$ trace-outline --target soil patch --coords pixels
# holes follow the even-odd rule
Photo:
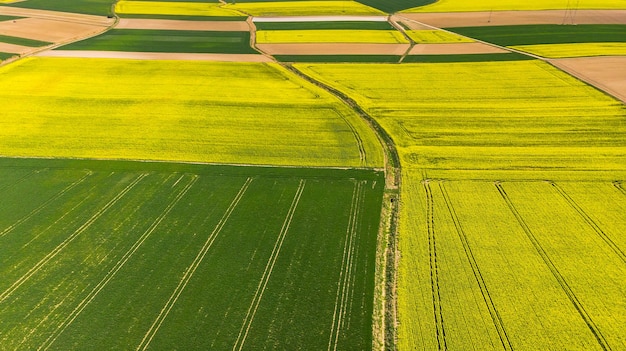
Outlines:
[[[35,55],[42,57],[65,57],[88,58],[104,58],[127,59],[150,60],[185,60],[231,62],[272,62],[272,60],[264,55],[252,54],[213,54],[191,53],[165,53],[143,52],[100,51],[66,50],[53,50],[41,52]]]
[[[257,44],[256,47],[260,50],[271,55],[403,55],[409,48],[410,44],[388,44],[334,43],[300,43],[296,44]]]
[[[36,48],[19,45],[4,43],[0,42],[0,52],[15,54],[25,54],[30,52],[34,50],[36,50]]]
[[[206,31],[249,31],[250,29],[247,23],[243,21],[196,21],[178,20],[156,19],[138,19],[124,18],[119,21],[115,28],[118,29],[141,29],[164,30],[183,30]]]
[[[504,49],[481,43],[465,43],[419,44],[414,46],[409,53],[411,55],[433,55],[476,54],[506,53],[511,52]]]
[[[10,36],[35,40],[51,42],[61,42],[80,38],[101,32],[103,28],[102,26],[89,24],[39,18],[24,18],[11,21],[6,21],[0,22],[0,34]]]
[[[626,70],[623,69],[626,67],[626,56],[607,56],[605,57],[594,57],[574,58],[558,59],[548,61],[555,66],[592,85],[610,94],[626,103]]]
[[[626,24],[626,10],[580,10],[576,11],[566,10],[547,10],[543,11],[510,11],[476,12],[438,13],[404,13],[397,16],[400,21],[404,18],[420,22],[440,28],[453,27],[494,26],[531,24]]]

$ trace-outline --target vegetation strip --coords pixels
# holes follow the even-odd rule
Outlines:
[[[197,180],[198,176],[193,176],[190,180],[180,191],[174,199],[156,219],[151,225],[130,248],[107,274],[81,302],[77,306],[66,318],[39,348],[41,350],[45,350],[49,349],[58,337],[78,316],[85,308],[104,288],[124,266],[146,240],[155,230],[176,205],[192,187]],[[182,175],[174,186],[186,176]]]
[[[6,290],[0,294],[0,303],[4,301],[22,285],[58,254],[71,242],[84,232],[106,212],[112,207],[143,179],[148,175],[146,174],[142,174],[137,177],[112,199],[105,205],[95,213],[82,225],[61,243],[57,246],[36,264],[25,274],[16,281]]]
[[[161,311],[145,335],[141,342],[135,350],[146,350],[149,346],[160,327],[180,296],[209,250],[239,202],[245,193],[253,179],[248,178],[239,191],[222,217],[220,221],[209,236],[205,244],[183,276],[178,285]]]
[[[608,351],[612,349],[601,332],[572,290],[567,282],[552,261],[526,223],[500,182],[496,182],[495,185],[501,196],[524,231],[524,232],[535,248],[543,260],[559,283],[563,290],[567,295],[570,300],[593,334],[599,344],[603,350]]]
[[[0,35],[0,42],[17,45],[32,47],[37,47],[46,46],[52,44],[51,42],[30,39],[11,36],[4,35]]]
[[[233,347],[233,351],[239,351],[243,349],[245,343],[252,324],[262,298],[282,247],[286,235],[289,230],[294,215],[306,184],[306,180],[300,180],[297,190],[279,234],[270,257],[265,267],[262,278],[259,282],[252,301],[248,309],[237,338]]]

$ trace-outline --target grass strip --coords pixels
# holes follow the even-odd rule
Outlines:
[[[10,44],[26,46],[31,47],[37,47],[44,46],[52,44],[51,42],[42,41],[24,38],[2,35],[0,33],[0,42],[2,42]]]
[[[63,50],[93,50],[116,51],[161,52],[215,53],[233,53],[240,54],[257,53],[250,46],[250,32],[195,31],[157,30],[115,29],[98,36],[64,46]]]
[[[522,25],[483,27],[446,28],[449,30],[469,37],[504,46],[543,44],[580,43],[599,42],[626,42],[626,25],[599,25],[591,24],[589,25]]]

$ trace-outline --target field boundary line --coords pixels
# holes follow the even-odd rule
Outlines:
[[[301,179],[297,190],[273,248],[271,255],[267,263],[260,282],[256,289],[255,294],[245,317],[237,338],[233,346],[233,350],[240,350],[243,348],[253,321],[268,283],[281,250],[287,233],[289,229],[306,184],[306,180]]]
[[[348,225],[346,231],[342,261],[339,279],[337,285],[337,291],[329,341],[328,350],[337,350],[339,339],[339,334],[343,325],[347,311],[347,306],[350,296],[350,287],[352,280],[352,271],[354,266],[354,262],[353,258],[355,250],[355,244],[357,233],[360,210],[362,199],[364,181],[360,181],[355,184],[351,201],[351,205]]]
[[[125,265],[135,253],[168,215],[171,211],[194,185],[198,178],[196,174],[191,179],[153,222],[150,226],[108,272],[105,276],[92,290],[74,309],[37,350],[47,350],[66,329],[95,298],[100,292],[114,277]],[[184,176],[183,174],[176,183],[178,183]]]
[[[424,180],[422,184],[425,190],[427,201],[427,219],[429,251],[431,290],[432,298],[438,350],[447,350],[447,347],[445,335],[445,326],[442,307],[439,283],[437,255],[436,250],[434,208],[434,200],[430,184],[430,180]]]
[[[585,221],[596,233],[617,255],[622,261],[622,262],[626,263],[626,254],[620,248],[604,231],[586,212],[583,208],[578,205],[575,200],[568,195],[559,185],[553,182],[550,182],[553,188]]]
[[[6,235],[17,227],[31,218],[41,211],[51,203],[61,197],[66,193],[83,182],[94,173],[89,170],[83,177],[77,180],[52,197],[47,200],[42,204],[33,210],[31,212],[0,232],[0,238]]]
[[[495,183],[496,188],[528,238],[567,296],[594,336],[598,343],[604,351],[609,351],[612,349],[601,332],[573,291],[567,282],[553,262],[522,216],[519,212],[500,182]]]
[[[51,251],[26,273],[15,282],[6,290],[0,295],[0,303],[4,302],[7,298],[36,273],[46,264],[50,261],[66,247],[77,237],[85,231],[96,221],[122,198],[133,188],[146,177],[149,173],[143,173],[136,178],[112,199],[94,214],[68,237]]]
[[[509,351],[513,350],[513,348],[500,315],[492,299],[477,262],[474,256],[466,234],[462,226],[455,209],[451,202],[449,194],[443,182],[439,182],[439,187],[455,227],[460,240],[461,240],[466,256],[469,262],[476,280],[479,286],[482,295],[502,344],[505,350]]]
[[[204,258],[235,209],[246,192],[253,178],[248,177],[211,233],[208,237],[203,246],[190,265],[185,271],[182,278],[155,320],[142,339],[136,350],[146,350],[163,323],[176,303],[197,269],[200,265]]]

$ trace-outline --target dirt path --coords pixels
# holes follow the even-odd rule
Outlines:
[[[263,55],[251,54],[214,54],[192,53],[163,53],[141,52],[102,51],[63,50],[49,50],[37,54],[34,56],[43,57],[65,57],[88,58],[111,58],[126,59],[149,60],[186,60],[209,61],[234,62],[273,62]]]
[[[548,10],[544,11],[510,11],[476,12],[434,13],[405,13],[396,15],[400,21],[404,18],[420,22],[437,27],[499,26],[506,25],[545,24],[626,24],[626,10],[579,10],[574,12],[566,10]]]
[[[177,20],[155,19],[141,19],[121,18],[115,28],[118,29],[140,29],[163,30],[184,30],[207,31],[249,31],[250,29],[247,23],[243,21],[197,21]]]
[[[572,58],[550,60],[548,62],[560,69],[600,89],[608,93],[626,103],[626,69],[626,56],[604,56],[602,57],[594,57]]]

